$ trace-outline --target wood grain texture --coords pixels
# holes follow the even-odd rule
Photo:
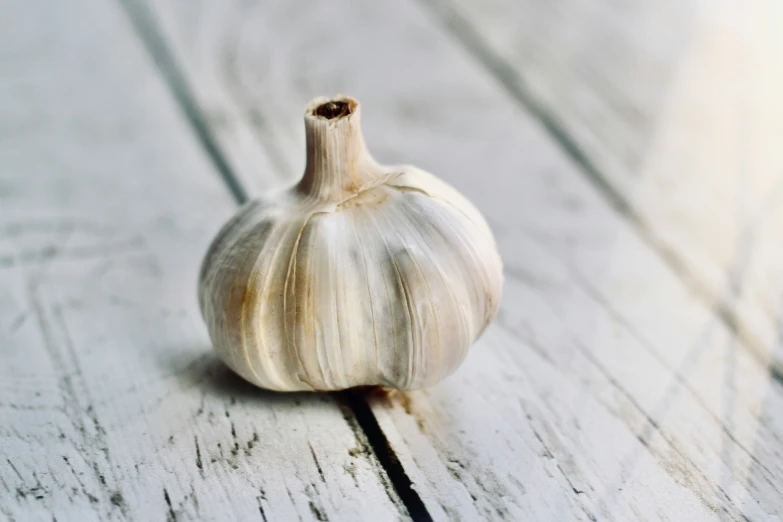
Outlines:
[[[678,270],[681,276],[736,329],[762,362],[769,364],[780,379],[783,374],[783,276],[779,269],[783,253],[780,229],[783,219],[783,111],[778,97],[783,88],[783,43],[780,38],[783,5],[769,0],[708,2],[698,0],[651,2],[627,0],[541,2],[509,0],[425,0],[436,18],[522,103],[533,109],[591,174],[605,182],[607,194],[624,202],[650,240]]]
[[[487,216],[497,234],[508,280],[501,313],[455,376],[432,389],[372,402],[373,412],[434,519],[643,520],[774,519],[781,514],[783,390],[750,346],[735,339],[724,323],[690,291],[630,223],[617,214],[531,116],[418,5],[408,2],[371,4],[346,0],[328,3],[248,2],[190,2],[170,0],[153,4],[154,11],[196,96],[208,113],[225,115],[213,129],[245,127],[257,131],[258,147],[279,150],[281,178],[293,181],[303,165],[304,137],[301,128],[301,107],[312,96],[341,90],[362,100],[367,144],[382,162],[408,161],[443,177],[471,198]],[[202,89],[209,82],[219,93]]]
[[[202,151],[119,4],[82,0],[75,2],[5,2],[0,8],[0,303],[0,519],[6,521],[173,520],[400,520],[408,517],[351,413],[327,395],[275,394],[262,392],[233,376],[212,353],[196,304],[197,269],[210,238],[237,206]]]

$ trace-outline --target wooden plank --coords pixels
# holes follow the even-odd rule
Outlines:
[[[783,276],[778,268],[783,251],[779,231],[783,218],[783,110],[778,97],[783,88],[783,44],[780,39],[783,5],[769,0],[713,2],[666,0],[658,3],[636,0],[547,2],[500,0],[479,3],[468,0],[427,0],[439,19],[484,63],[517,99],[535,110],[587,169],[606,184],[607,193],[632,209],[649,239],[678,270],[685,281],[715,307],[774,372],[783,380],[783,345],[780,334],[783,312]]]
[[[681,283],[677,275],[604,200],[533,119],[414,3],[370,4],[347,0],[324,3],[180,2],[172,0],[151,4],[200,103],[212,112],[241,118],[212,128],[248,126],[261,114],[258,147],[275,146],[287,160],[282,176],[292,180],[303,164],[300,107],[315,94],[343,91],[362,99],[367,142],[381,161],[409,161],[439,174],[477,202],[495,228],[507,268],[506,296],[497,322],[474,348],[463,368],[439,386],[372,404],[373,411],[433,518],[586,519],[769,519],[781,513],[781,405],[783,391],[745,345]],[[204,92],[201,85],[208,81],[222,93]]]
[[[213,355],[196,303],[197,270],[208,241],[237,206],[200,148],[119,4],[94,0],[71,2],[9,2],[0,7],[0,416],[0,520],[68,520],[400,520],[408,517],[351,413],[326,395],[264,393],[235,378]]]

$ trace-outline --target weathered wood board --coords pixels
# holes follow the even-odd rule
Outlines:
[[[354,419],[332,396],[264,393],[238,380],[216,360],[198,312],[195,297],[197,268],[210,238],[237,206],[183,116],[120,4],[95,0],[10,2],[0,3],[0,521],[170,520],[401,520],[408,515]]]
[[[221,144],[235,142],[231,132],[256,137],[241,151],[223,148],[251,194],[259,174],[249,157],[273,149],[280,182],[292,181],[303,165],[302,105],[314,95],[342,91],[356,96],[364,103],[364,125],[369,145],[381,161],[407,161],[429,169],[455,185],[480,206],[495,229],[507,267],[506,297],[496,325],[488,330],[460,371],[437,388],[372,403],[375,415],[432,516],[437,519],[507,518],[512,519],[774,519],[781,515],[781,410],[783,393],[753,341],[736,339],[723,322],[639,234],[638,227],[613,209],[550,135],[438,22],[429,9],[413,3],[309,2],[188,2],[172,0],[150,4],[177,61]]]
[[[534,111],[566,149],[603,184],[609,198],[629,207],[645,236],[677,270],[684,281],[717,310],[763,363],[770,364],[779,377],[783,375],[783,270],[783,244],[780,240],[783,214],[783,105],[779,100],[783,87],[783,4],[767,0],[707,2],[697,0],[646,2],[640,0],[539,2],[527,0],[426,0],[434,15],[515,97]]]

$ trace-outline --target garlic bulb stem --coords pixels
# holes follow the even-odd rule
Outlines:
[[[382,170],[369,153],[365,145],[360,126],[360,105],[354,98],[338,96],[334,98],[316,98],[307,105],[304,116],[306,133],[307,156],[305,172],[298,186],[299,191],[319,200],[340,201],[357,193],[365,186],[381,175]]]

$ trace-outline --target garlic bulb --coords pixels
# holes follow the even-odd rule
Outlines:
[[[217,353],[239,376],[263,388],[282,391],[343,389],[361,385],[379,385],[400,389],[414,389],[434,384],[453,372],[466,356],[468,348],[496,315],[502,291],[502,264],[491,233],[479,211],[453,188],[432,175],[411,166],[380,166],[366,150],[360,127],[359,103],[353,98],[315,98],[305,109],[307,160],[305,172],[299,183],[279,197],[250,201],[221,229],[208,251],[200,273],[199,296],[201,310]]]

